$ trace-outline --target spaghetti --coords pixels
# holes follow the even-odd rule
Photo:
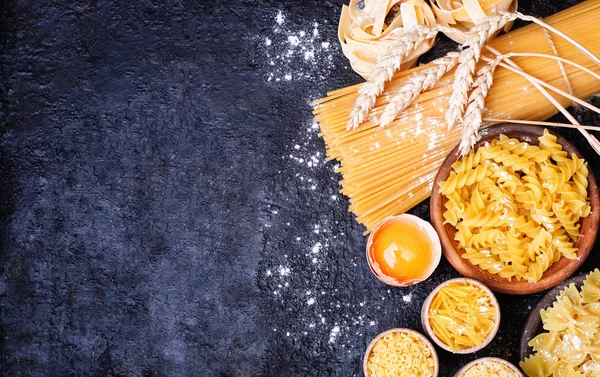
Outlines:
[[[378,119],[390,98],[415,73],[429,66],[425,65],[407,71],[396,73],[392,81],[387,84],[384,92],[378,99],[365,124],[355,130],[347,132],[348,115],[357,96],[358,85],[330,92],[326,98],[315,101],[315,122],[320,123],[321,135],[325,141],[329,160],[336,159],[340,161],[339,172],[343,175],[341,192],[350,198],[350,210],[356,214],[357,221],[365,225],[367,234],[379,221],[388,216],[402,213],[429,197],[436,172],[447,155],[460,139],[460,129],[456,128],[448,131],[444,119],[454,72],[447,73],[433,88],[424,92],[385,129],[378,128]],[[526,78],[501,66],[496,71],[494,77],[495,82],[486,99],[484,118],[503,119],[544,120],[558,111]],[[572,37],[596,55],[600,55],[600,44],[595,36],[600,32],[600,0],[588,0],[548,18],[547,23]],[[568,92],[572,91],[577,98],[586,98],[600,91],[600,81],[592,79],[585,71],[569,66],[565,67],[571,87],[567,88],[561,68],[556,64],[549,64],[547,59],[534,56],[515,56],[512,60],[521,68],[549,84]],[[542,29],[532,24],[494,39],[489,45],[502,53],[533,53],[553,55],[553,49]],[[557,37],[553,40],[554,48],[572,61],[600,74],[600,67],[569,42]],[[556,95],[556,100],[566,107],[572,101]],[[583,21],[587,24],[585,28],[579,27]]]

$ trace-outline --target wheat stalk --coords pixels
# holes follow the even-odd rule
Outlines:
[[[459,52],[450,52],[444,57],[438,59],[432,62],[434,65],[417,73],[409,79],[407,81],[390,100],[383,113],[380,119],[380,126],[384,127],[390,124],[396,117],[400,113],[406,109],[416,98],[420,94],[424,91],[434,86],[442,77],[446,73],[454,68],[457,64]]]
[[[514,13],[504,12],[501,14],[493,14],[483,19],[481,23],[475,26],[471,31],[472,35],[467,38],[463,45],[464,50],[460,54],[458,61],[458,66],[455,72],[455,79],[452,86],[452,93],[449,99],[449,106],[446,113],[446,121],[449,129],[454,127],[463,115],[468,99],[468,94],[473,82],[473,74],[475,70],[475,66],[481,56],[481,51],[483,46],[491,36],[509,22],[518,18],[518,15]]]
[[[439,25],[416,25],[411,29],[398,34],[398,38],[378,60],[376,68],[369,74],[368,81],[361,85],[358,91],[358,96],[351,111],[347,127],[348,130],[356,128],[366,120],[369,110],[371,110],[375,104],[377,96],[383,91],[385,83],[391,79],[393,75],[399,68],[404,58],[406,57],[425,41],[425,40],[435,38],[440,31],[445,28]]]
[[[493,74],[502,57],[500,57],[479,69],[477,76],[473,84],[473,88],[468,99],[468,104],[466,108],[463,123],[463,128],[459,148],[461,155],[465,155],[469,153],[479,138],[479,130],[482,124],[483,112],[485,109],[485,99],[493,82]]]

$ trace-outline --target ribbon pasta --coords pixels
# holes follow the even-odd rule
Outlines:
[[[486,16],[503,11],[515,12],[518,7],[518,0],[435,0],[432,7],[437,19],[438,23],[456,28],[466,33],[461,33],[445,34],[450,38],[461,44],[465,42],[469,30],[481,21]],[[512,26],[512,21],[505,26],[504,31],[508,32]]]
[[[349,6],[343,5],[338,31],[338,35],[344,55],[348,58],[354,71],[366,79],[371,71],[376,67],[378,57],[382,56],[394,40],[394,36],[406,29],[418,24],[432,25],[436,22],[434,14],[430,6],[423,0],[351,0]],[[406,58],[401,66],[400,70],[411,68],[415,63],[418,57],[430,49],[434,42],[433,38],[417,48]]]

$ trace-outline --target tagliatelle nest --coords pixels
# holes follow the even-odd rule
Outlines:
[[[403,31],[419,24],[432,25],[436,22],[434,13],[429,5],[423,0],[351,0],[349,6],[343,6],[339,25],[338,34],[344,55],[348,58],[354,71],[366,79],[371,71],[376,67],[378,57],[384,55],[389,47]],[[430,49],[434,42],[434,38],[422,44],[407,57],[400,66],[400,70],[408,69],[414,65],[418,57]]]
[[[435,0],[432,7],[438,23],[455,28],[467,33],[476,25],[480,23],[486,16],[504,11],[515,12],[518,7],[518,0]],[[465,42],[466,36],[460,33],[453,34],[445,33],[448,37],[461,44]],[[504,31],[508,32],[512,26],[512,21],[504,27]]]

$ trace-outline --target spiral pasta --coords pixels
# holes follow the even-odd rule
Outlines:
[[[540,312],[545,332],[538,335],[527,344],[533,348],[534,353],[519,364],[529,377],[587,377],[598,376],[600,372],[600,270],[596,269],[593,273],[588,275],[580,291],[573,283],[560,292],[552,306]]]
[[[462,256],[475,266],[509,280],[513,278],[536,282],[550,266],[561,258],[576,259],[578,249],[573,245],[580,235],[580,220],[588,216],[591,210],[587,192],[587,163],[582,159],[563,150],[556,137],[546,130],[536,146],[503,135],[454,163],[447,179],[440,183],[439,192],[446,197],[444,216],[445,221],[456,228],[455,239],[464,252]]]

